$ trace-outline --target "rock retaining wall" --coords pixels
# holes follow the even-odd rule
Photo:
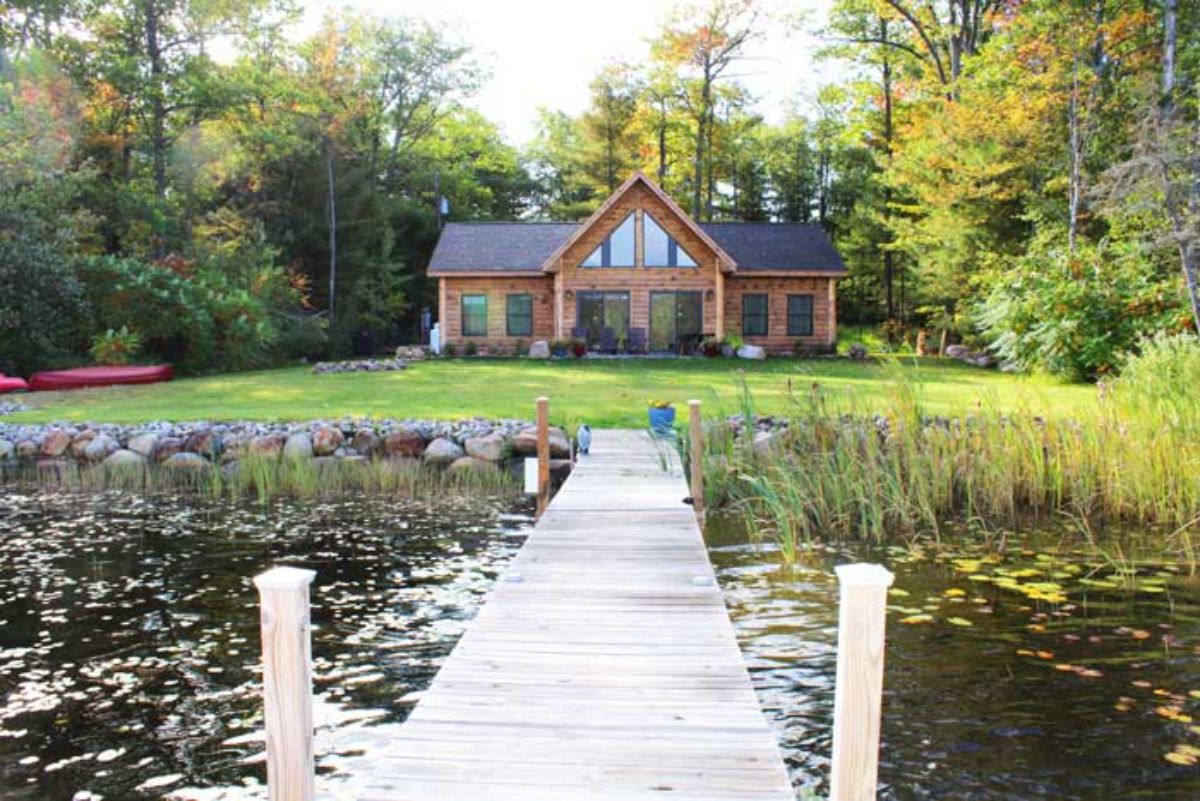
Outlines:
[[[323,421],[287,424],[246,422],[226,423],[153,423],[138,425],[52,423],[45,425],[0,424],[0,464],[12,467],[28,466],[50,470],[74,464],[129,468],[158,466],[186,470],[230,465],[247,455],[263,458],[357,462],[387,459],[418,460],[435,468],[521,471],[523,458],[536,455],[536,431],[530,421],[475,419],[450,422],[423,420]],[[550,439],[553,475],[560,481],[571,471],[572,444],[564,431],[553,428]]]

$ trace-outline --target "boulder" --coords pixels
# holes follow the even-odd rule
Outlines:
[[[551,355],[550,346],[548,341],[540,340],[533,342],[530,346],[528,354],[531,358],[542,359],[549,359]]]
[[[32,440],[26,439],[17,442],[15,448],[18,458],[25,460],[36,458],[40,451],[40,446]]]
[[[183,472],[200,472],[210,468],[210,463],[202,456],[197,453],[184,451],[180,451],[172,455],[163,462],[163,467],[170,470],[177,470]]]
[[[219,453],[221,448],[220,438],[211,429],[201,429],[192,433],[185,441],[183,450],[193,453],[211,457]]]
[[[450,464],[465,456],[463,449],[451,440],[440,437],[431,441],[425,449],[423,456],[425,461],[436,464]]]
[[[969,355],[970,351],[966,346],[959,344],[954,344],[946,347],[944,355],[949,358],[958,359],[962,359]]]
[[[147,459],[141,454],[129,449],[118,449],[103,460],[103,466],[107,469],[129,471],[145,469]]]
[[[765,359],[766,355],[764,348],[754,345],[745,344],[737,349],[737,356],[742,359],[759,360]]]
[[[498,462],[503,458],[507,449],[507,440],[501,435],[497,433],[492,433],[485,436],[468,438],[465,442],[465,451],[468,456],[492,462]]]
[[[769,431],[760,431],[755,434],[752,444],[752,449],[755,456],[760,458],[768,456],[774,448],[776,443],[776,436],[775,432]]]
[[[314,453],[312,439],[307,433],[296,433],[288,437],[283,448],[283,457],[287,459],[308,459],[313,457]]]
[[[84,457],[88,462],[95,463],[101,462],[120,449],[119,443],[113,438],[107,435],[100,434],[91,440],[84,449]]]
[[[0,461],[6,461],[15,459],[16,451],[16,447],[10,440],[0,439]]]
[[[333,454],[344,443],[344,436],[338,428],[324,426],[317,429],[312,435],[312,451],[317,456],[327,456]]]
[[[127,444],[127,449],[145,458],[149,458],[153,455],[159,439],[157,435],[152,433],[146,433],[130,438]]]
[[[551,482],[560,483],[565,480],[569,476],[573,468],[573,462],[569,459],[551,459],[549,465]]]
[[[469,471],[494,471],[498,469],[496,465],[493,461],[470,456],[463,456],[451,462],[448,469],[452,472]]]
[[[177,437],[162,437],[158,441],[152,454],[153,460],[161,464],[174,455],[183,451],[184,441]]]
[[[861,343],[854,343],[849,346],[848,354],[851,359],[857,361],[861,361],[866,359],[868,355],[868,351],[865,345]]]
[[[254,436],[249,442],[247,448],[248,453],[254,455],[272,457],[278,457],[283,451],[287,439],[283,435],[277,434]]]
[[[43,457],[56,458],[62,456],[68,449],[72,441],[72,437],[70,433],[62,429],[54,429],[46,434],[42,439],[40,448],[40,452]]]
[[[87,429],[75,436],[72,440],[70,448],[70,452],[73,457],[77,459],[83,459],[86,446],[99,434],[95,430]]]
[[[405,429],[390,433],[385,439],[383,447],[384,453],[390,457],[419,457],[425,452],[425,439],[416,431]]]
[[[514,452],[522,456],[537,456],[537,433],[536,428],[528,428],[521,431],[513,438],[512,443]],[[551,458],[570,458],[570,443],[565,433],[561,429],[553,427],[549,429],[549,445]]]
[[[351,441],[351,447],[358,455],[365,456],[370,456],[379,448],[380,444],[379,439],[373,429],[367,428],[360,428],[355,433]]]

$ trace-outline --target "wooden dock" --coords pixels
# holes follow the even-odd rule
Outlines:
[[[642,799],[791,801],[795,798],[776,740],[761,713],[693,512],[683,499],[690,494],[676,457],[641,431],[596,430],[591,453],[579,462],[400,731],[377,757],[361,801],[634,801]]]

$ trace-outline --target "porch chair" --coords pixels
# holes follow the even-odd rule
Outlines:
[[[576,326],[572,328],[572,338],[586,341],[588,338],[588,328],[585,326]]]
[[[626,350],[631,354],[644,354],[647,349],[646,329],[638,327],[629,329]]]
[[[605,327],[601,329],[600,344],[600,351],[607,354],[611,353],[615,354],[617,349],[617,342],[614,329],[610,327]]]

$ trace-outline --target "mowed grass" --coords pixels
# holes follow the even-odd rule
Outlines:
[[[185,379],[157,385],[32,394],[20,397],[32,409],[2,419],[13,423],[54,421],[132,423],[145,421],[236,420],[295,421],[323,418],[418,418],[455,419],[478,416],[532,418],[534,399],[541,394],[551,398],[551,415],[555,422],[644,428],[648,402],[665,398],[680,407],[691,397],[703,401],[706,415],[739,412],[743,378],[761,414],[787,413],[794,403],[805,402],[815,382],[825,397],[840,399],[864,413],[884,409],[898,369],[919,383],[924,407],[931,413],[964,414],[983,404],[998,409],[1061,416],[1087,416],[1096,410],[1096,390],[1093,386],[1065,384],[1038,377],[1016,376],[941,360],[907,358],[895,363],[775,359],[763,362],[717,359],[568,360],[544,362],[521,359],[448,359],[415,363],[406,371],[386,373],[314,374],[305,366]]]

